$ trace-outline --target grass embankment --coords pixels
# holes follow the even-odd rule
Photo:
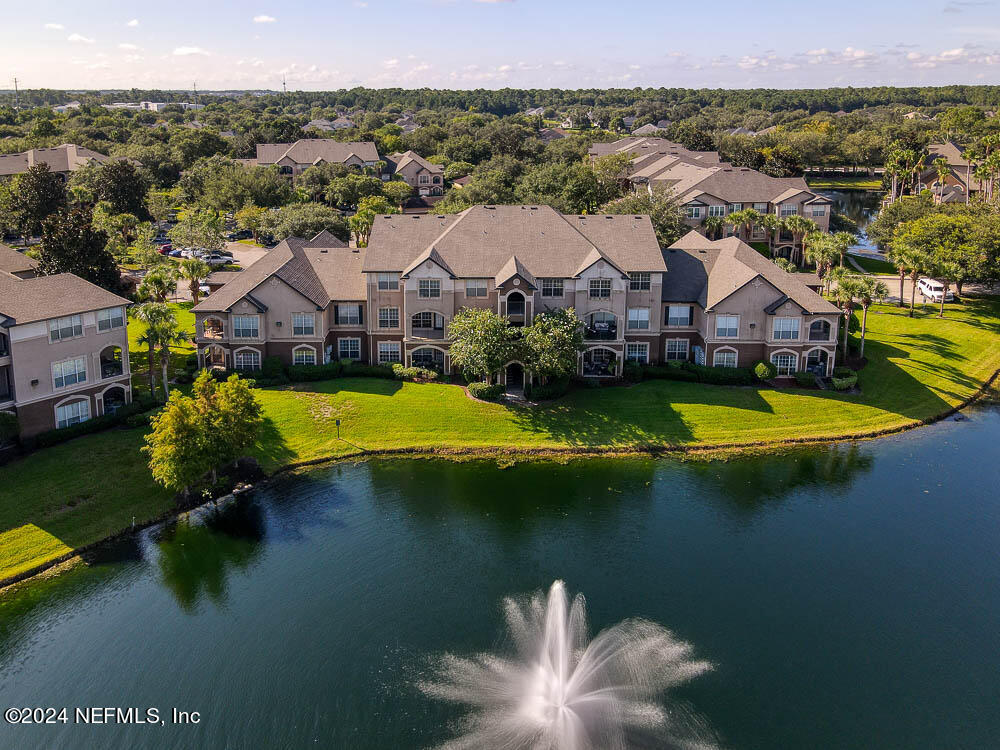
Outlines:
[[[851,254],[849,257],[867,273],[878,275],[889,275],[898,277],[898,270],[895,266],[888,262],[873,258]]]
[[[827,177],[818,176],[805,178],[809,187],[815,189],[848,190],[852,189],[859,190],[881,190],[882,182],[880,178],[873,178],[866,175],[857,176]]]
[[[130,318],[128,322],[130,368],[132,372],[132,384],[135,392],[149,393],[148,365],[148,346],[139,343],[139,339],[146,330],[145,324]],[[188,356],[196,350],[192,340],[170,346],[170,359],[168,367],[171,375],[183,369]],[[189,336],[194,336],[195,318],[191,310],[193,302],[167,303],[174,311],[181,330]],[[158,388],[162,388],[160,381],[159,353],[154,356],[154,365]]]
[[[517,408],[473,401],[457,386],[354,378],[260,390],[266,421],[256,456],[268,472],[291,463],[368,451],[400,449],[610,449],[652,445],[684,448],[834,438],[900,429],[934,417],[971,397],[1000,367],[1000,301],[968,301],[963,305],[946,305],[946,318],[938,319],[933,305],[919,310],[913,320],[896,307],[877,307],[871,312],[860,396],[813,390],[721,387],[670,381],[648,381],[636,386],[578,390],[553,403],[532,408]],[[0,535],[0,566],[0,579],[58,557],[66,547],[77,548],[128,527],[134,515],[139,523],[170,510],[171,494],[153,484],[141,452],[144,429],[115,430],[82,438],[36,453],[6,466],[0,492]],[[335,419],[342,419],[342,441],[336,438]]]

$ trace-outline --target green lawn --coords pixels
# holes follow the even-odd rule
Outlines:
[[[148,347],[138,343],[138,339],[145,331],[146,325],[129,317],[128,323],[129,345],[129,357],[134,391],[148,394]],[[185,302],[183,303],[167,303],[175,312],[181,330],[193,337],[195,330],[195,316],[190,310],[194,303]],[[196,351],[192,340],[171,347],[169,370],[171,374],[183,369],[187,356]],[[157,380],[160,376],[159,360],[157,355],[154,364]]]
[[[946,318],[938,319],[933,305],[919,310],[913,320],[896,307],[877,307],[869,314],[868,365],[861,374],[862,394],[853,396],[812,390],[724,387],[669,381],[649,381],[635,386],[577,390],[553,403],[533,408],[517,408],[472,401],[459,386],[353,378],[259,390],[267,421],[255,454],[268,472],[291,463],[367,450],[501,448],[611,448],[643,445],[700,446],[727,445],[858,435],[904,427],[939,414],[971,396],[1000,366],[1000,301],[967,300],[963,305],[946,305]],[[94,434],[31,455],[6,466],[0,490],[0,578],[101,538],[138,520],[150,519],[170,509],[171,495],[153,484],[141,453],[143,428]],[[342,441],[336,438],[335,419],[342,419]]]
[[[880,178],[872,178],[865,175],[859,175],[857,176],[827,177],[818,176],[816,177],[807,177],[807,183],[810,188],[819,189],[840,189],[879,190],[882,186],[882,182]]]
[[[898,270],[895,266],[888,262],[877,259],[855,255],[848,256],[869,274],[898,276]]]

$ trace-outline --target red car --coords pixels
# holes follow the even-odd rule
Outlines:
[[[159,254],[164,255],[168,253],[172,250],[172,245],[169,243],[158,245],[157,250]]]

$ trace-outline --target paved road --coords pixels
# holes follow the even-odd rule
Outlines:
[[[268,251],[267,249],[254,247],[236,242],[227,242],[225,249],[232,253],[237,264],[244,270],[265,255]],[[170,298],[174,302],[189,301],[192,299],[187,283],[182,281],[178,286],[176,295]]]

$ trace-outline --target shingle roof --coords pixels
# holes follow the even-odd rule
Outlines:
[[[317,247],[326,248],[338,248],[347,247],[347,243],[337,237],[327,230],[324,229],[315,235],[306,245],[307,248]]]
[[[399,171],[411,162],[415,162],[422,168],[433,173],[443,173],[444,169],[441,165],[434,164],[428,161],[412,150],[405,151],[407,152],[393,154],[389,159],[395,164],[395,171]]]
[[[615,266],[630,271],[659,271],[664,269],[663,261],[649,217],[628,215],[561,215],[549,206],[488,206],[478,205],[452,216],[389,215],[376,217],[364,265],[365,272],[400,271],[410,268],[417,259],[433,249],[456,278],[495,277],[514,255],[534,277],[573,277],[595,248]]]
[[[723,167],[714,169],[711,174],[691,187],[689,194],[684,195],[677,191],[681,198],[693,198],[703,193],[731,203],[754,202],[765,202],[776,203],[803,192],[813,195],[802,178],[775,178],[752,169]],[[670,176],[669,171],[660,178]]]
[[[109,157],[92,150],[72,144],[64,144],[57,147],[34,149],[28,151],[6,155],[0,155],[0,176],[6,176],[23,173],[30,167],[42,163],[47,163],[51,172],[72,172],[94,161],[100,163],[108,161]]]
[[[0,314],[14,320],[14,324],[22,324],[112,307],[130,305],[130,301],[72,274],[64,273],[25,279],[21,279],[9,274],[0,272]]]
[[[5,245],[0,244],[0,270],[12,274],[16,274],[34,270],[37,266],[37,262],[23,254]]]
[[[496,286],[501,286],[512,279],[516,276],[520,276],[533,288],[537,288],[536,279],[519,260],[516,255],[512,255],[510,259],[504,265],[494,278]]]
[[[712,241],[693,230],[669,247],[665,254],[668,268],[663,287],[663,300],[669,302],[696,301],[706,309],[710,309],[759,276],[781,292],[787,299],[796,302],[805,312],[815,314],[838,314],[840,310],[810,289],[799,274],[786,272],[735,237]]]
[[[341,142],[330,139],[301,139],[291,144],[257,144],[257,165],[272,165],[287,157],[296,164],[313,164],[321,160],[331,163],[343,163],[353,155],[365,162],[372,162],[380,160],[375,144],[371,142]]]

